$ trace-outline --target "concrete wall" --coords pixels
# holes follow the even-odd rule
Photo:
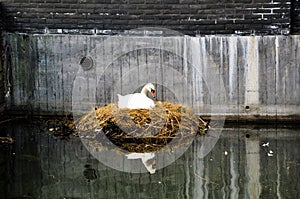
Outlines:
[[[5,45],[10,46],[12,58],[11,64],[6,66],[5,71],[11,70],[12,78],[11,94],[7,99],[7,109],[19,111],[21,110],[35,113],[58,114],[72,112],[72,106],[88,110],[95,105],[103,105],[117,100],[116,93],[126,94],[138,91],[145,82],[152,82],[157,84],[157,95],[158,100],[174,101],[192,106],[200,114],[225,114],[229,117],[233,116],[254,118],[260,116],[268,118],[274,117],[279,118],[287,116],[294,118],[300,115],[300,36],[215,36],[197,37],[179,36],[169,37],[147,36],[122,36],[110,37],[106,36],[64,35],[28,35],[5,33]]]

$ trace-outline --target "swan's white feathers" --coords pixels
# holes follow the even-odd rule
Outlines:
[[[155,107],[154,101],[152,99],[148,98],[146,94],[152,90],[155,90],[154,85],[150,83],[149,83],[145,85],[142,90],[141,93],[128,94],[128,95],[123,96],[119,94],[117,94],[118,98],[118,107],[120,108],[139,109],[151,109]]]

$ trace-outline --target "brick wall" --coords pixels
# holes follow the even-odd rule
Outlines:
[[[291,32],[294,34],[300,33],[300,0],[292,0],[291,9]]]
[[[2,55],[3,42],[2,33],[2,18],[0,16],[0,54],[1,55],[0,60],[0,114],[2,111],[2,106],[4,102],[4,79],[3,72]],[[0,15],[1,16],[2,13],[1,8],[1,1],[0,3]]]
[[[31,32],[44,33],[42,32],[59,33],[84,33],[93,34],[96,29],[98,33],[117,33],[126,30],[140,27],[151,26],[158,26],[168,28],[192,35],[199,34],[286,34],[290,32],[291,18],[290,20],[291,1],[296,2],[292,5],[299,7],[299,0],[118,0],[16,0],[4,0],[3,5],[3,18],[5,22],[5,27],[7,31]],[[294,19],[293,24],[298,26],[294,31],[299,31],[299,22]],[[299,9],[297,16],[299,20]]]

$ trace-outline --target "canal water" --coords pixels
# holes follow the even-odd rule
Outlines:
[[[71,134],[62,136],[54,133],[51,127],[39,121],[31,121],[17,120],[0,124],[1,136],[11,136],[15,141],[11,144],[3,140],[0,146],[0,198],[62,198],[165,198],[281,198],[300,198],[300,128],[296,126],[245,126],[225,127],[217,143],[208,155],[203,158],[199,158],[199,152],[202,138],[197,138],[183,155],[173,163],[164,168],[157,170],[155,174],[143,173],[126,173],[107,167],[92,156],[81,142],[80,138]]]

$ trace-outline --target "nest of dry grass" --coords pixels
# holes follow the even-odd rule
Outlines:
[[[77,131],[86,135],[93,132],[100,127],[102,133],[115,145],[129,152],[153,152],[158,150],[175,140],[178,145],[183,144],[185,140],[192,138],[197,134],[206,134],[207,124],[192,112],[188,107],[177,104],[166,102],[156,102],[156,107],[150,110],[144,109],[118,109],[117,104],[113,103],[100,108],[96,108],[85,115],[77,122]]]

